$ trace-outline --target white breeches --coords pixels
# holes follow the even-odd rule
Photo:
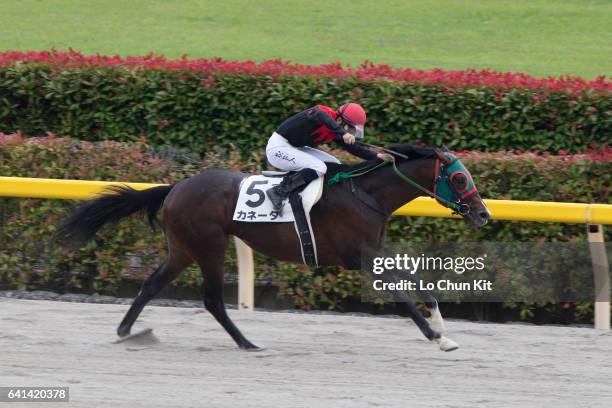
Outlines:
[[[323,151],[308,146],[300,147],[294,147],[283,137],[275,132],[269,139],[266,149],[266,156],[270,164],[279,169],[287,171],[298,171],[305,168],[309,168],[315,170],[320,177],[325,174],[327,170],[325,162],[336,163],[341,162],[333,156]]]

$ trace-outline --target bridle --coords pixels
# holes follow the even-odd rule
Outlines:
[[[470,205],[465,201],[470,197],[478,193],[474,182],[470,173],[459,159],[450,152],[444,152],[447,159],[445,162],[439,158],[436,161],[436,168],[434,176],[434,193],[444,198],[455,206],[450,206],[438,200],[441,204],[453,209],[454,213],[464,216],[470,214],[471,210]],[[463,175],[466,181],[465,187],[458,189],[453,181],[458,175]]]
[[[443,152],[447,160],[442,160],[438,157],[436,161],[433,185],[433,192],[403,174],[398,167],[394,155],[401,158],[410,159],[401,153],[384,148],[379,148],[384,151],[390,153],[389,158],[378,164],[368,167],[354,170],[350,172],[338,172],[326,182],[329,186],[344,179],[348,179],[366,174],[388,164],[392,164],[394,171],[399,178],[431,197],[435,199],[442,205],[452,210],[452,214],[457,214],[462,216],[466,216],[471,213],[471,207],[465,200],[473,195],[478,193],[470,173],[456,156],[449,152]],[[456,188],[453,182],[454,178],[461,174],[465,176],[466,182],[466,186],[460,190]]]
[[[471,210],[470,206],[465,200],[477,192],[476,188],[473,182],[470,174],[457,157],[450,153],[446,153],[449,161],[445,162],[437,158],[436,161],[433,186],[434,186],[433,192],[424,187],[403,174],[398,167],[394,158],[390,161],[396,174],[404,181],[435,199],[442,205],[453,210],[452,214],[457,214],[463,216],[470,214]],[[462,174],[467,178],[466,187],[458,191],[454,185],[453,180],[458,174]]]

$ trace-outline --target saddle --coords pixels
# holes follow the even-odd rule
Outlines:
[[[291,172],[287,171],[274,171],[264,170],[263,172],[262,170],[262,175],[268,177],[283,177]]]
[[[240,190],[233,216],[233,221],[244,222],[293,222],[301,245],[302,258],[305,264],[316,267],[318,265],[316,251],[316,246],[309,215],[312,208],[321,198],[323,190],[323,177],[314,180],[300,191],[295,191],[289,195],[289,200],[283,204],[282,216],[272,209],[272,204],[264,192],[268,189],[279,184],[288,172],[270,171],[263,171],[261,175],[250,176],[242,180],[238,190]]]

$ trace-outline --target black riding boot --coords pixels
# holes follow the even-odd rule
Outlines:
[[[276,211],[281,215],[283,202],[291,192],[307,186],[312,181],[319,177],[316,171],[308,168],[309,169],[303,169],[295,173],[293,173],[284,177],[280,184],[267,190],[266,193],[268,197],[271,201],[274,209]]]

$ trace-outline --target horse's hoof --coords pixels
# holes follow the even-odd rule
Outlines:
[[[447,352],[455,350],[459,348],[459,344],[445,336],[442,335],[441,337],[434,339],[439,345],[440,349],[441,350]]]
[[[130,330],[128,329],[123,329],[119,328],[118,330],[117,328],[117,333],[118,337],[123,338],[130,335]]]
[[[252,344],[251,344],[244,346],[240,347],[242,350],[250,352],[257,352],[265,350],[265,347],[259,347]]]
[[[250,352],[259,352],[264,351],[267,349],[264,347],[253,347],[255,348],[251,348],[245,349],[245,351]]]
[[[153,343],[158,342],[157,338],[152,334],[152,329],[148,328],[133,334],[128,334],[117,339],[114,343],[122,343],[128,341],[137,340],[138,342],[149,343]]]

